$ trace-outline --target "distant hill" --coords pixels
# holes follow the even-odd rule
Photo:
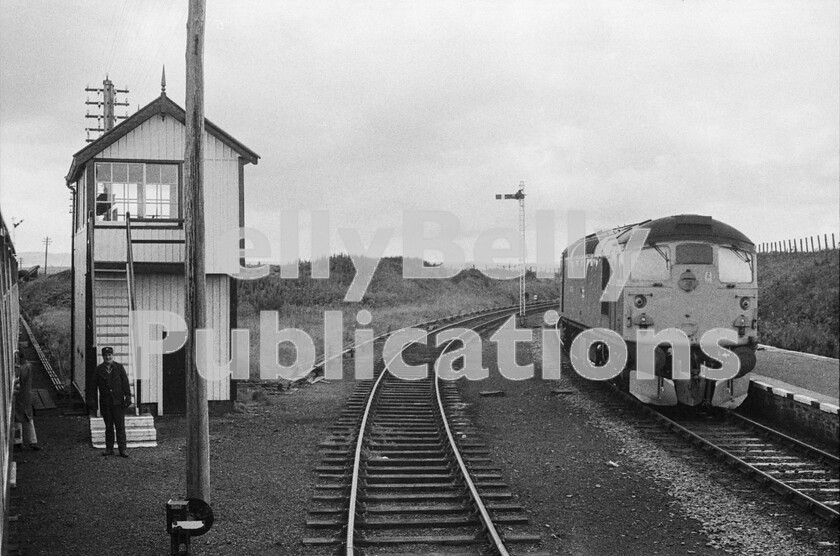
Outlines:
[[[52,269],[70,268],[72,263],[72,257],[70,253],[63,253],[59,252],[55,253],[49,252],[47,257],[48,267],[48,272],[52,274]],[[17,253],[19,263],[21,267],[26,268],[37,265],[41,265],[41,271],[43,271],[44,261],[44,251],[39,252],[21,252]]]
[[[834,357],[840,356],[840,250],[815,253],[772,253],[758,255],[759,313],[759,342],[773,346]],[[518,280],[492,280],[477,270],[469,269],[448,280],[408,280],[402,278],[402,258],[390,257],[381,261],[359,308],[369,308],[374,311],[410,304],[427,307],[433,312],[499,304],[515,304],[518,298]],[[255,314],[262,310],[282,310],[299,316],[304,308],[342,308],[344,296],[356,272],[348,256],[335,256],[330,259],[330,280],[311,279],[311,263],[303,262],[300,266],[300,277],[296,279],[280,279],[278,267],[272,267],[270,276],[259,280],[237,281],[240,315]],[[22,305],[42,328],[69,334],[69,316],[71,277],[68,271],[23,284],[21,288]],[[537,280],[529,273],[525,289],[542,300],[559,297],[559,283],[553,280]]]
[[[515,304],[518,300],[518,280],[495,280],[474,269],[464,269],[451,279],[407,279],[403,277],[403,261],[401,257],[384,257],[379,263],[360,305],[369,308],[384,307],[437,300],[444,297],[485,299],[487,303],[497,302]],[[299,264],[299,279],[281,279],[279,266],[272,266],[270,275],[260,280],[243,280],[238,282],[239,303],[248,303],[258,310],[276,310],[286,305],[336,307],[342,304],[345,295],[355,275],[355,268],[350,257],[346,255],[334,255],[329,259],[330,279],[312,279],[311,274],[311,262],[305,261]],[[543,299],[559,298],[559,284],[552,280],[537,280],[534,273],[528,273],[526,280],[526,291]]]

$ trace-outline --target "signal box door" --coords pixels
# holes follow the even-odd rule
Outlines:
[[[162,363],[163,369],[162,373],[163,399],[163,405],[162,414],[186,414],[186,408],[185,359],[185,348],[183,347],[177,351],[169,354],[164,354]]]

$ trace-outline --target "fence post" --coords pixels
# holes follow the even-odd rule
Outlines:
[[[824,245],[826,250],[828,250],[828,241],[827,234],[828,233],[824,234]]]
[[[832,233],[832,249],[835,249],[836,247],[835,239],[835,235],[836,234]]]
[[[801,237],[799,240],[799,245],[800,251],[803,251],[803,243]]]
[[[814,250],[814,243],[813,236],[810,236],[811,250],[812,253]]]
[[[822,251],[822,248],[819,236],[817,236],[817,241],[818,249],[817,249],[818,251]]]

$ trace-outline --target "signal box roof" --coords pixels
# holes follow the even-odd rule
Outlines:
[[[72,183],[79,179],[87,162],[150,118],[157,115],[170,115],[185,125],[187,112],[162,93],[159,97],[82,149],[75,154],[66,178],[68,184]],[[205,118],[205,130],[235,151],[245,161],[256,165],[260,156],[213,123]]]

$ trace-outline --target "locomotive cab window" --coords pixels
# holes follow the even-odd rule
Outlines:
[[[670,253],[668,247],[660,246],[648,247],[642,249],[631,271],[631,279],[635,280],[650,281],[661,281],[670,279]]]
[[[685,244],[680,244],[676,246],[676,264],[709,265],[714,264],[712,246],[708,244],[701,244],[687,243]]]
[[[721,246],[718,251],[718,264],[719,278],[720,282],[751,283],[753,280],[753,263],[754,259],[752,254],[745,251]]]

